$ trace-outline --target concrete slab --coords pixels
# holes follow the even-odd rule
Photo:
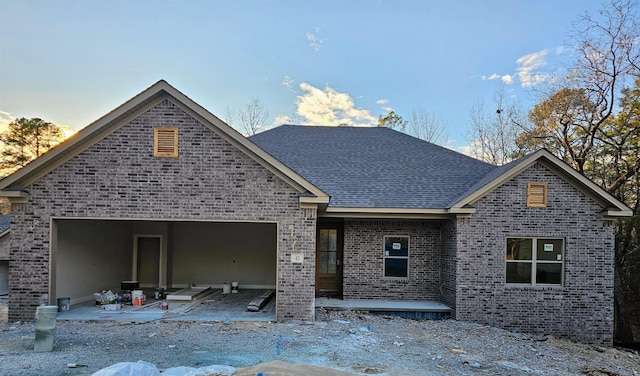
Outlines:
[[[121,322],[146,322],[158,320],[187,321],[275,321],[275,298],[258,312],[247,311],[247,303],[268,290],[251,290],[241,289],[238,293],[222,294],[222,290],[215,290],[211,293],[194,302],[169,302],[169,310],[162,310],[161,305],[165,300],[148,299],[142,307],[134,307],[130,305],[125,305],[120,310],[110,311],[102,309],[93,302],[89,302],[78,304],[72,304],[69,311],[58,312],[57,320],[107,320]]]
[[[451,312],[451,308],[441,302],[433,301],[400,301],[384,300],[362,299],[349,299],[315,298],[315,308],[322,308],[348,310],[377,311],[390,312],[438,312],[447,313]]]

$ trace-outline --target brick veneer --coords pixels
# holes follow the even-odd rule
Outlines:
[[[32,194],[27,204],[14,204],[11,242],[9,320],[33,320],[36,305],[48,302],[49,275],[50,217],[190,220],[270,221],[278,223],[277,320],[310,320],[314,319],[315,255],[315,231],[317,214],[315,209],[301,209],[296,190],[186,113],[166,98],[154,107],[82,152],[26,188]],[[153,126],[175,127],[179,128],[179,158],[153,158]],[[304,264],[291,264],[292,237],[291,225],[296,237],[296,252],[304,252]]]
[[[611,222],[601,220],[602,207],[538,163],[475,203],[478,212],[466,219],[458,219],[456,280],[456,318],[522,332],[546,334],[599,345],[612,345],[613,323],[614,234]],[[506,237],[555,237],[565,239],[564,287],[513,287],[505,285],[505,267]],[[530,208],[526,206],[527,182],[548,182],[548,204],[546,208]]]
[[[440,279],[441,221],[395,221],[373,220],[346,220],[344,226],[344,258],[343,295],[345,299],[378,299],[401,300],[438,300],[440,295]],[[385,235],[408,235],[410,238],[409,279],[391,278],[384,278],[383,273],[383,239]]]

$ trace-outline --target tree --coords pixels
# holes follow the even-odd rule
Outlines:
[[[267,110],[264,107],[261,101],[257,98],[253,98],[251,102],[245,106],[244,110],[241,111],[239,116],[242,127],[246,134],[250,136],[254,135],[262,130],[267,125],[269,114]]]
[[[408,122],[408,127],[412,135],[423,140],[442,145],[446,144],[448,136],[446,127],[442,119],[437,117],[433,114],[421,109],[419,110],[414,109]]]
[[[587,161],[598,141],[606,121],[598,105],[590,100],[587,90],[583,88],[562,88],[547,99],[536,105],[529,114],[531,127],[520,134],[518,141],[525,148],[535,148],[544,147],[558,156],[584,175]]]
[[[493,103],[491,109],[486,108],[483,101],[479,101],[472,107],[470,115],[471,127],[467,134],[467,140],[471,146],[470,155],[487,162],[498,165],[503,165],[522,155],[522,150],[518,143],[518,135],[524,123],[522,112],[517,104],[509,102],[505,99],[504,85],[500,87],[493,95]]]
[[[0,166],[6,173],[10,173],[23,166],[44,153],[64,139],[64,135],[60,127],[56,125],[37,118],[25,119],[27,118],[21,118],[11,122],[5,132],[0,135],[0,141],[4,146],[2,151],[3,159]]]
[[[636,217],[628,220],[620,220],[616,222],[615,287],[615,340],[629,343],[640,342],[640,308],[635,291],[640,290],[640,250],[637,246],[640,229],[638,196],[640,144],[638,140],[637,109],[637,92],[640,75],[640,30],[638,24],[638,10],[635,3],[625,0],[612,0],[611,4],[603,9],[598,17],[584,15],[576,25],[573,36],[576,47],[575,60],[564,79],[530,112],[531,126],[520,137],[521,144],[528,148],[547,147],[586,176],[594,180],[610,193],[634,208]],[[629,87],[635,83],[635,90]]]
[[[610,6],[600,12],[601,18],[594,18],[589,15],[581,17],[575,28],[573,36],[576,47],[575,60],[565,77],[530,114],[532,127],[526,130],[521,136],[521,140],[528,140],[522,144],[530,148],[548,147],[580,172],[589,176],[593,171],[585,170],[587,161],[593,157],[593,153],[598,154],[607,136],[605,129],[615,116],[619,106],[620,97],[630,81],[635,81],[639,74],[640,52],[640,33],[637,22],[637,10],[632,2],[622,0],[613,0]]]
[[[379,115],[377,127],[387,127],[393,129],[397,128],[399,130],[403,132],[405,131],[407,125],[407,121],[406,121],[401,117],[403,116],[397,115],[394,111],[390,111],[386,116]]]

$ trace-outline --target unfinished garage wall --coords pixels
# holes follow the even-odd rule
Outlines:
[[[132,264],[132,222],[89,220],[56,220],[57,234],[55,274],[56,295],[54,298],[63,297],[70,297],[73,305],[78,302],[93,299],[93,293],[110,289],[119,292],[121,280],[130,279]]]
[[[25,188],[30,194],[29,202],[13,204],[10,280],[9,321],[33,320],[37,305],[49,299],[50,217],[99,218],[170,221],[258,221],[278,223],[277,315],[278,320],[310,320],[314,318],[315,269],[315,228],[317,217],[317,209],[301,209],[299,201],[300,192],[173,103],[171,97],[147,104],[149,109],[102,138]],[[178,128],[178,157],[154,157],[154,130],[157,126]],[[294,251],[303,255],[303,263],[293,263],[291,255]]]
[[[173,251],[173,286],[185,286],[189,284],[219,285],[225,282],[237,281],[242,288],[275,288],[276,281],[277,247],[277,224],[241,223],[215,223],[193,222],[178,222],[173,225],[172,247]]]

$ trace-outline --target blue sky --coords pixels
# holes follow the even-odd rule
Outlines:
[[[222,119],[228,108],[237,111],[257,97],[269,112],[271,122],[335,125],[340,122],[361,125],[373,124],[390,109],[407,118],[413,109],[428,111],[441,119],[447,127],[451,148],[466,146],[471,107],[480,100],[489,103],[502,82],[508,95],[528,106],[535,100],[531,90],[570,59],[571,26],[585,11],[596,15],[604,3],[596,0],[376,1],[56,1],[0,0],[0,124],[17,117],[38,117],[79,130],[162,78]]]

